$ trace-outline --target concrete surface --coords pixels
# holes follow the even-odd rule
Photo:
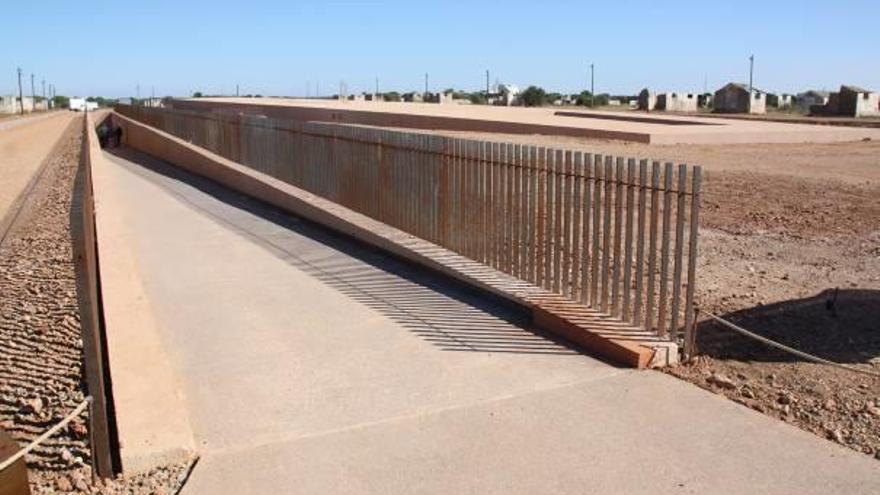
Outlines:
[[[765,143],[816,143],[845,141],[880,140],[880,129],[835,127],[751,120],[728,120],[665,114],[661,115],[629,112],[571,111],[582,116],[562,116],[553,114],[564,109],[557,107],[533,108],[472,105],[445,105],[420,103],[367,102],[324,100],[304,100],[277,98],[199,98],[173,101],[174,108],[243,111],[279,118],[328,121],[379,126],[522,134],[537,134],[620,140],[654,144]]]
[[[532,333],[517,312],[432,276],[132,151],[122,150],[105,169],[118,193],[104,207],[115,208],[132,238],[128,248],[156,321],[174,373],[181,379],[200,458],[183,493],[586,493],[874,493],[880,482],[880,463],[664,375],[617,369]]]
[[[194,450],[193,435],[183,401],[183,387],[174,371],[167,349],[163,347],[159,326],[154,314],[151,295],[145,292],[139,255],[132,244],[138,237],[138,232],[120,207],[127,199],[128,191],[124,184],[118,184],[116,176],[116,169],[93,139],[90,146],[94,200],[95,229],[104,325],[106,329],[106,354],[111,376],[113,402],[122,469],[125,474],[144,472],[157,465],[187,459]]]
[[[0,122],[0,225],[34,178],[40,167],[76,115],[67,112],[31,116]]]

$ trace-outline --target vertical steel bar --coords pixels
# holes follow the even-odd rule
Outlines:
[[[600,243],[602,202],[603,176],[602,155],[594,154],[593,188],[594,192],[593,197],[593,216],[592,220],[593,226],[591,250],[591,271],[590,306],[599,309],[599,279]]]
[[[553,243],[552,288],[553,292],[561,295],[564,291],[562,284],[562,279],[563,235],[563,215],[564,193],[565,165],[564,161],[565,153],[561,150],[556,150],[554,159],[553,176],[554,187],[553,202],[553,207],[554,215],[553,220],[554,230],[552,242]]]
[[[669,331],[667,324],[669,301],[668,301],[669,267],[670,230],[672,205],[673,163],[666,163],[664,174],[663,212],[662,227],[661,256],[661,263],[660,286],[658,317],[658,334],[662,336],[667,335]]]
[[[695,166],[692,171],[691,207],[690,220],[687,283],[685,298],[685,357],[688,359],[692,358],[695,350],[695,343],[694,321],[695,315],[694,300],[696,281],[695,273],[698,253],[698,242],[701,175],[701,167]]]
[[[649,236],[649,250],[647,299],[645,309],[645,328],[651,330],[654,326],[654,315],[655,289],[657,253],[657,232],[659,212],[660,165],[660,163],[655,161],[652,165],[651,192],[651,214]]]
[[[562,242],[560,252],[562,255],[562,275],[561,279],[562,293],[566,296],[570,298],[572,292],[571,287],[571,243],[572,203],[571,199],[572,191],[572,155],[571,151],[566,151],[564,155],[562,175],[562,216],[559,222],[562,228]]]
[[[537,214],[536,237],[535,241],[536,245],[535,269],[536,275],[536,285],[544,287],[544,279],[545,240],[546,218],[546,148],[538,148],[538,159],[536,172],[537,174]]]
[[[686,213],[685,208],[685,192],[687,185],[687,166],[681,163],[678,168],[678,180],[676,218],[674,256],[673,281],[673,287],[670,330],[673,341],[677,341],[678,337],[678,329],[681,301],[681,282],[684,246],[684,226]]]
[[[623,300],[621,313],[624,321],[631,321],[630,307],[632,290],[632,247],[633,235],[634,203],[634,188],[636,164],[634,159],[629,159],[627,165],[626,192],[626,220],[624,250]]]
[[[613,158],[606,155],[605,160],[604,182],[605,188],[604,219],[602,227],[603,240],[602,245],[603,254],[602,259],[602,271],[601,312],[607,312],[610,292],[609,288],[610,276],[611,238],[612,229],[611,224],[612,196],[613,182]]]
[[[623,203],[624,177],[624,159],[619,157],[616,160],[614,203],[615,203],[614,220],[613,245],[613,263],[612,280],[611,311],[614,316],[620,316],[620,281],[622,268],[621,263],[621,237],[623,225]]]
[[[582,205],[583,167],[583,153],[578,151],[572,155],[572,171],[571,224],[572,228],[571,251],[571,293],[570,298],[575,301],[580,301],[582,293],[581,264],[581,259]]]
[[[528,191],[528,206],[527,211],[528,215],[528,219],[525,224],[527,228],[525,233],[527,237],[525,241],[528,249],[528,264],[527,271],[529,276],[528,280],[536,285],[538,284],[538,260],[539,254],[538,231],[538,205],[537,200],[539,165],[540,159],[539,157],[540,149],[536,147],[532,146],[528,148],[529,157],[527,178],[525,186]]]

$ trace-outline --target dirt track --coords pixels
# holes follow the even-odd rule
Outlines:
[[[0,131],[0,191],[0,222],[4,218],[36,173],[38,168],[72,120],[75,114],[64,112],[44,118],[40,116],[28,116],[23,119],[38,119],[31,122],[23,122],[18,125]]]

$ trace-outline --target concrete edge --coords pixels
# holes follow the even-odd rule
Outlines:
[[[641,369],[652,365],[661,366],[669,363],[655,359],[658,355],[651,346],[635,342],[625,337],[609,337],[552,310],[569,305],[563,297],[550,293],[427,241],[423,240],[282,181],[229,160],[167,133],[114,112],[111,118],[123,128],[127,145],[247,195],[346,235],[396,256],[508,301],[531,312],[535,323],[540,327],[573,343],[624,365]]]
[[[163,346],[157,321],[145,292],[131,243],[133,237],[127,225],[124,211],[118,209],[120,192],[106,172],[110,166],[98,143],[93,117],[89,115],[88,153],[93,184],[95,228],[99,282],[106,339],[106,348],[122,472],[127,475],[143,472],[160,465],[190,459],[196,449],[183,394],[182,384],[177,378],[169,355]]]

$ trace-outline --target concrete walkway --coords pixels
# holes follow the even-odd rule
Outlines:
[[[162,331],[161,339],[184,389],[185,402],[200,458],[183,493],[444,493],[751,493],[875,493],[880,481],[879,463],[665,375],[617,369],[532,333],[516,311],[176,170],[132,151],[109,157],[106,183],[122,192],[106,208],[116,208],[136,237],[131,244],[145,292]]]

